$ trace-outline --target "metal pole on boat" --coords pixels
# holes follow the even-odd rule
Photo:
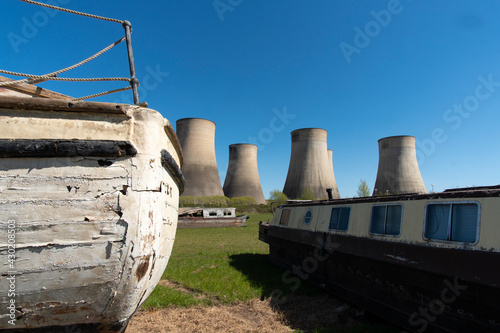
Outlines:
[[[131,23],[128,21],[124,21],[123,26],[125,30],[126,43],[127,47],[131,79],[130,83],[132,87],[134,102],[136,105],[140,103],[138,90],[139,82],[136,76],[134,60],[131,38]]]

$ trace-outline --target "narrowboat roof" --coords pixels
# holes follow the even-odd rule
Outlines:
[[[450,198],[468,198],[491,197],[500,196],[500,185],[496,185],[492,186],[484,186],[463,188],[449,189],[442,192],[423,194],[409,193],[411,194],[389,195],[384,195],[365,197],[360,197],[340,199],[313,201],[308,202],[300,201],[291,202],[278,206],[281,207],[314,206],[321,205],[330,205],[334,204],[343,205],[359,203],[380,202],[400,201],[421,200],[443,199]]]

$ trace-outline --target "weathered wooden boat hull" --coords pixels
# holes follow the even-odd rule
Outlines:
[[[246,222],[249,216],[240,216],[242,217],[230,218],[214,218],[206,219],[202,217],[179,217],[178,222],[178,229],[193,228],[202,228],[225,227],[239,227],[246,226]]]
[[[173,244],[177,224],[178,198],[183,185],[180,170],[182,159],[180,146],[169,122],[154,110],[133,106],[102,103],[76,102],[34,98],[10,98],[0,98],[0,227],[4,236],[11,229],[15,229],[15,248],[11,247],[6,236],[0,238],[0,264],[2,280],[13,276],[15,296],[9,296],[9,283],[0,284],[0,300],[3,310],[14,301],[14,322],[8,323],[12,318],[12,312],[1,312],[0,330],[48,332],[84,331],[119,332],[124,330],[129,320],[151,293],[166,268]],[[15,249],[15,261],[8,262],[9,251]]]
[[[430,201],[450,202],[460,197],[453,193],[404,197],[340,200],[284,206],[300,215],[311,209],[317,217],[318,225],[301,225],[295,221],[292,227],[279,224],[282,208],[278,209],[273,222],[259,225],[259,239],[269,244],[271,262],[284,269],[283,279],[293,292],[300,284],[299,278],[317,285],[324,289],[412,332],[500,332],[500,270],[496,263],[500,262],[500,254],[498,250],[498,227],[494,207],[498,201],[499,191],[495,188],[494,194],[478,191],[463,194],[461,200],[480,203],[482,228],[478,243],[469,244],[435,243],[422,239],[422,231],[414,228],[423,226],[423,216],[419,215],[414,226],[407,223]],[[371,234],[363,228],[363,221],[370,221],[369,206],[383,201],[403,203],[408,217],[402,217],[404,226],[400,237],[383,237]],[[352,207],[352,232],[323,231],[325,224],[328,231],[329,215],[320,211],[331,211],[334,205]],[[365,205],[365,212],[356,211],[357,205]]]

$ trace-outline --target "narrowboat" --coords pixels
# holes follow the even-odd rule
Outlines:
[[[181,148],[171,124],[157,111],[138,105],[75,101],[66,99],[62,96],[47,98],[47,94],[38,95],[35,91],[33,97],[11,92],[0,95],[0,264],[1,271],[0,296],[0,331],[5,332],[123,332],[131,318],[151,293],[164,272],[172,250],[178,219],[178,199],[184,185]]]
[[[323,288],[327,291],[412,332],[500,332],[500,223],[499,219],[500,186],[490,186],[447,190],[439,193],[393,195],[285,204],[277,207],[272,221],[259,225],[259,239],[269,244],[269,258],[272,263],[286,270],[283,276],[292,291],[299,287],[299,277]]]
[[[236,216],[236,208],[212,208],[187,207],[179,209],[178,229],[191,228],[223,227],[235,227],[246,226],[246,222],[249,217],[247,214]]]

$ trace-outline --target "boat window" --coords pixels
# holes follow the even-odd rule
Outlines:
[[[434,204],[427,204],[424,234],[425,239],[445,240],[450,241],[467,242],[472,243],[476,241],[477,237],[477,232],[479,220],[479,207],[477,203],[454,203]]]
[[[399,235],[401,232],[402,210],[402,205],[397,204],[395,205],[376,205],[372,207],[372,213],[370,227],[370,233],[376,234],[395,235]]]
[[[309,209],[306,213],[304,218],[304,222],[306,225],[310,224],[312,217],[312,210]]]
[[[329,227],[329,230],[338,230],[345,231],[347,230],[349,221],[351,208],[349,207],[333,207],[332,210]]]
[[[280,225],[284,225],[286,226],[288,225],[291,211],[290,209],[283,209],[280,220]]]

